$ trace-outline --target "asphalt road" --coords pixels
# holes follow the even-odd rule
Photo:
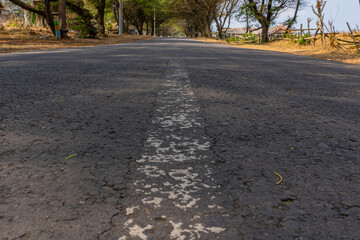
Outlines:
[[[280,53],[235,48],[183,39],[156,39],[151,41],[99,47],[68,49],[0,55],[0,239],[111,239],[207,239],[360,239],[360,66],[345,64]]]

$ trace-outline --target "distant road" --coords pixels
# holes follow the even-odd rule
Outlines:
[[[357,239],[360,234],[360,164],[360,66],[346,64],[280,53],[236,48],[184,39],[159,38],[149,41],[85,48],[67,49],[0,55],[0,239],[199,239]]]

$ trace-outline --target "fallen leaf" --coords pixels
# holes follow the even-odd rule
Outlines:
[[[274,172],[279,178],[280,176],[280,180],[275,184],[280,184],[281,183],[283,179],[281,175],[276,172]]]

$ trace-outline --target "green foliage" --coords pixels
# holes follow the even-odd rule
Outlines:
[[[29,12],[25,15],[25,19],[26,17],[28,22],[29,23],[33,25],[35,25],[37,20],[41,17],[35,13],[31,12]]]
[[[170,36],[179,37],[183,35],[185,35],[184,27],[182,25],[182,21],[180,21],[177,19],[170,19],[163,23],[160,28],[160,35],[165,36]]]
[[[92,37],[93,33],[93,29],[89,28],[89,26],[81,17],[77,17],[68,22],[72,25],[71,29],[74,30],[79,31],[79,35],[77,37],[81,38],[85,38]]]
[[[250,44],[257,41],[258,35],[251,33],[247,33],[249,34],[244,34],[240,37],[238,36],[234,36],[226,39],[227,42],[232,43],[237,42],[235,43]]]
[[[240,37],[236,36],[232,36],[234,37],[226,38],[226,41],[230,43],[239,42],[240,41]]]
[[[298,44],[303,45],[310,45],[311,41],[305,38],[309,38],[311,36],[307,33],[302,36],[299,36],[298,41],[297,40]]]

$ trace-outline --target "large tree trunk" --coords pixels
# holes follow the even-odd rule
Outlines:
[[[149,22],[147,19],[146,24],[146,35],[149,35]]]
[[[52,14],[50,9],[50,5],[49,4],[45,4],[45,10],[46,18],[45,16],[46,21],[54,35],[56,35],[54,20],[54,18]]]
[[[129,24],[128,20],[124,19],[124,30],[123,28],[124,33],[130,34],[128,33],[130,33],[129,30]]]
[[[268,36],[269,29],[269,25],[267,24],[262,24],[262,41],[265,43],[269,42],[269,34]]]
[[[143,26],[144,22],[141,22],[139,26],[137,27],[139,32],[139,35],[143,35]]]
[[[207,24],[206,30],[206,34],[207,36],[205,37],[211,37],[212,35],[211,28],[211,24],[209,24],[208,26]]]
[[[61,38],[67,38],[67,27],[66,10],[66,0],[59,0],[59,12],[60,28]]]
[[[97,26],[99,34],[100,34],[104,35],[105,33],[104,17],[105,13],[105,0],[100,0],[100,1],[97,7],[97,13],[95,17],[97,22]]]

